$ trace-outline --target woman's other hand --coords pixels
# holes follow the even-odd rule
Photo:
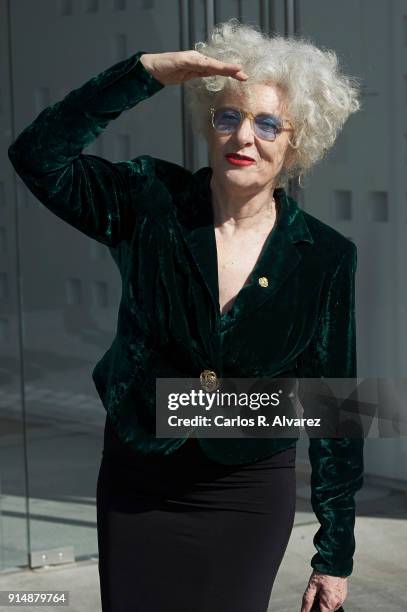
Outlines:
[[[333,612],[338,609],[342,605],[346,598],[348,589],[346,577],[338,577],[320,573],[314,570],[311,575],[308,585],[304,593],[302,601],[301,612],[310,612],[317,594],[319,598],[319,610],[322,612]]]
[[[239,80],[245,80],[249,77],[242,70],[242,66],[238,64],[226,63],[210,57],[206,56],[199,52],[194,50],[169,52],[150,54],[141,54],[140,60],[147,71],[151,73],[153,77],[164,85],[179,84],[194,78],[215,75],[217,74],[226,76],[230,76]]]

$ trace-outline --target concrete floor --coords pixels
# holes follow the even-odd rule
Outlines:
[[[357,496],[358,511],[355,528],[356,550],[354,558],[354,571],[349,580],[348,596],[344,606],[346,612],[405,612],[407,608],[407,557],[405,545],[407,541],[407,500],[405,492],[366,484]],[[268,612],[299,612],[302,595],[311,572],[309,561],[315,551],[311,540],[318,526],[309,505],[309,489],[305,478],[299,474],[297,492],[297,509],[295,523],[288,547],[275,583]],[[34,570],[25,569],[0,573],[0,590],[69,590],[70,605],[62,608],[71,612],[101,612],[99,589],[97,556],[90,560]],[[48,606],[48,611],[61,610],[60,606]],[[25,606],[25,610],[37,610],[37,607]],[[11,606],[1,606],[2,610],[12,610]],[[168,612],[173,612],[169,606]]]

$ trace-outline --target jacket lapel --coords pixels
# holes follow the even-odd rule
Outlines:
[[[191,176],[191,181],[183,193],[177,209],[177,216],[183,236],[204,283],[211,297],[217,316],[221,317],[223,328],[228,326],[251,314],[275,294],[301,261],[301,252],[295,247],[296,242],[305,241],[312,244],[313,240],[302,211],[293,199],[288,198],[283,188],[275,189],[274,193],[277,209],[277,217],[275,225],[267,238],[261,253],[246,285],[239,291],[230,310],[222,316],[220,314],[217,253],[211,196],[210,181],[213,170],[209,167],[203,167]]]

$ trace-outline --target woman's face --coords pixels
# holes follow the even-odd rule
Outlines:
[[[246,117],[234,133],[228,134],[218,133],[211,124],[209,131],[208,142],[209,158],[215,180],[222,185],[229,191],[237,190],[240,195],[245,192],[249,195],[268,187],[275,187],[275,179],[283,167],[285,161],[289,163],[291,148],[287,139],[293,139],[293,132],[281,131],[273,142],[262,139],[255,134],[249,117]],[[284,127],[293,127],[287,122],[289,118],[283,110],[284,98],[281,90],[273,84],[254,84],[250,90],[250,97],[244,92],[225,91],[219,94],[213,106],[216,108],[230,105],[246,111],[251,111],[254,115],[265,112],[273,114],[284,120]],[[255,162],[249,165],[235,165],[225,157],[232,152],[251,157]]]

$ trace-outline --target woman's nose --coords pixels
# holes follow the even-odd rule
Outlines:
[[[249,117],[246,117],[241,123],[236,130],[235,133],[236,138],[240,141],[253,141],[254,137],[254,132],[252,123]]]

